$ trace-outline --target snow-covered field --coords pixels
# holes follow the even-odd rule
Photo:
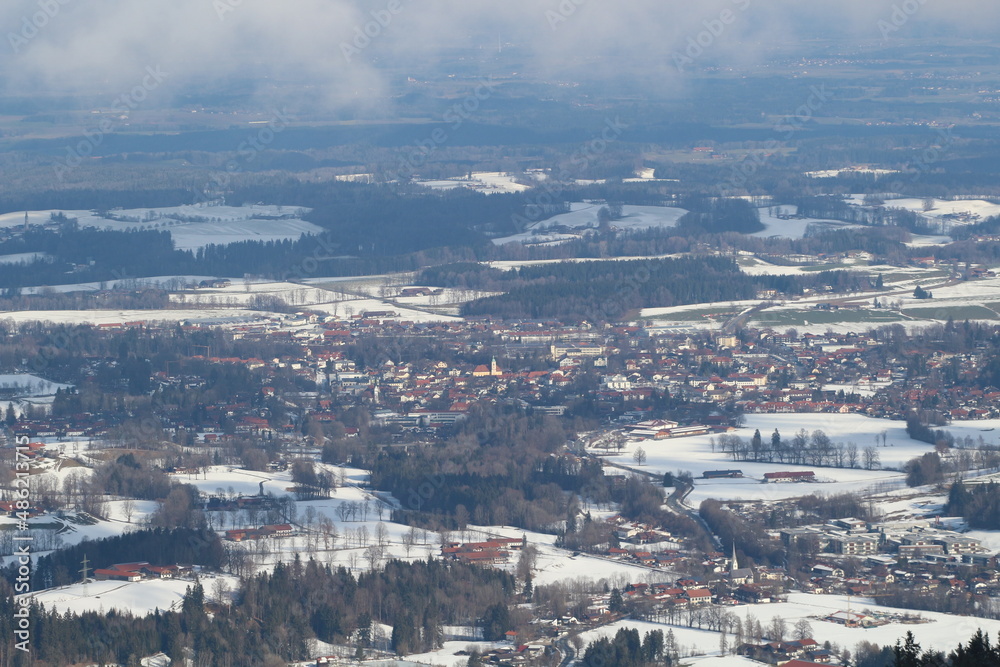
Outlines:
[[[308,284],[281,282],[245,282],[237,279],[228,287],[188,290],[170,295],[171,302],[181,307],[195,307],[244,309],[249,307],[254,299],[261,297],[275,297],[292,307],[324,313],[343,318],[360,316],[367,312],[392,312],[396,314],[386,319],[418,322],[459,321],[458,317],[447,312],[449,307],[481,295],[458,290],[448,290],[439,297],[395,297],[383,299],[373,296],[386,289],[389,278],[372,277],[367,281],[355,279],[351,282],[328,279],[317,279]],[[372,294],[371,298],[359,298],[358,294]],[[394,287],[390,291],[394,294],[399,289]],[[440,304],[430,304],[440,299]]]
[[[34,375],[26,374],[1,374],[0,379],[0,388],[7,389],[17,389],[20,397],[41,397],[54,396],[58,389],[69,389],[72,385],[56,383]]]
[[[388,533],[387,554],[400,559],[424,558],[438,555],[440,548],[440,538],[434,533],[422,533],[409,554],[404,548],[403,537],[408,527],[388,521],[388,510],[384,514],[385,521],[380,520],[377,513],[377,497],[359,486],[367,477],[367,471],[345,468],[347,484],[338,488],[332,498],[297,502],[298,523],[302,523],[308,510],[332,520],[341,538],[333,550],[318,549],[317,558],[345,565],[353,561],[353,567],[365,569],[369,566],[363,558],[363,545],[355,541],[358,530],[363,528],[372,541],[381,523]],[[481,541],[498,536],[517,538],[525,536],[539,551],[534,579],[537,585],[573,580],[645,581],[652,571],[647,568],[582,555],[574,558],[568,551],[554,547],[555,536],[510,527],[470,526],[465,532],[455,532],[450,535],[455,541]],[[218,466],[207,469],[203,475],[175,475],[175,481],[192,484],[205,494],[257,495],[262,481],[264,492],[280,496],[288,496],[292,485],[289,472],[267,473]],[[302,536],[273,541],[269,561],[290,560],[295,552],[304,553],[305,540]],[[338,509],[343,503],[369,503],[367,518],[342,520]],[[507,567],[512,568],[517,560],[516,554]],[[329,470],[339,474],[339,468],[329,466]],[[397,504],[394,500],[388,499],[389,504]]]
[[[457,178],[438,180],[415,181],[419,185],[436,190],[449,190],[463,187],[488,194],[509,193],[515,193],[529,190],[531,186],[520,183],[517,175],[503,172],[473,172],[469,178]]]
[[[460,317],[410,308],[404,308],[388,302],[376,299],[352,299],[344,301],[316,304],[309,306],[309,310],[322,312],[341,317],[351,317],[363,314],[367,312],[382,312],[391,311],[394,315],[385,319],[415,322],[452,322],[463,321]]]
[[[571,203],[570,213],[561,214],[532,225],[522,233],[501,238],[493,239],[493,243],[499,245],[515,242],[526,243],[538,243],[573,239],[575,235],[543,231],[560,225],[572,229],[598,228],[598,211],[605,205],[580,202]],[[677,223],[688,211],[679,208],[667,207],[623,205],[621,218],[610,223],[613,228],[632,230],[660,227],[674,227]]]
[[[39,260],[46,259],[51,256],[43,252],[27,252],[0,256],[0,264],[11,264],[32,263]]]
[[[213,244],[222,245],[247,241],[256,241],[265,242],[274,241],[297,240],[304,235],[314,235],[322,233],[324,229],[312,223],[296,219],[286,220],[249,220],[229,222],[191,223],[174,226],[169,228],[175,247],[180,250],[195,250]]]
[[[176,276],[159,276],[139,278],[125,278],[99,282],[72,283],[59,285],[27,287],[21,289],[22,294],[27,295],[53,292],[57,293],[90,292],[111,289],[153,288],[158,289],[174,290],[197,285],[200,281],[217,278],[214,276],[174,275]]]
[[[914,308],[921,309],[942,309],[984,307],[991,309],[1000,308],[1000,275],[971,281],[965,281],[945,286],[931,288],[934,298],[922,300],[914,298],[911,291],[892,298],[902,300],[904,311]],[[914,288],[918,282],[930,289],[933,281],[925,280],[914,281]],[[973,315],[968,319],[995,319],[991,316],[978,318]],[[946,312],[940,319],[948,319]],[[955,320],[965,319],[956,315]]]
[[[910,247],[929,247],[947,245],[951,244],[953,240],[950,236],[942,235],[923,235],[911,234],[911,240],[905,244]]]
[[[112,310],[8,311],[0,312],[0,320],[7,320],[16,324],[28,322],[50,322],[56,324],[122,324],[128,322],[195,322],[205,324],[218,324],[248,322],[263,319],[276,314],[237,308],[211,308],[205,309],[120,310]]]
[[[255,298],[261,296],[277,297],[290,306],[307,306],[331,301],[335,295],[328,290],[289,282],[245,282],[241,280],[236,280],[228,287],[197,289],[171,294],[170,301],[181,305],[194,306],[227,306],[246,307]]]
[[[921,198],[886,199],[885,204],[886,208],[899,208],[918,213],[922,216],[929,219],[940,219],[952,216],[967,216],[980,219],[1000,215],[1000,205],[984,200],[949,200],[931,199],[932,208],[925,210],[925,204],[928,200]],[[966,220],[970,222],[974,220]]]
[[[994,322],[1000,319],[1000,276],[966,281],[952,280],[946,267],[904,267],[868,264],[862,259],[845,260],[822,266],[780,266],[752,257],[740,257],[738,262],[742,271],[750,275],[805,275],[820,270],[849,270],[873,277],[881,275],[885,285],[882,290],[847,294],[819,294],[783,299],[751,314],[748,323],[753,326],[781,331],[794,328],[801,333],[824,333],[829,330],[838,333],[857,332],[897,322],[911,330],[946,322],[950,317],[956,321],[971,320]],[[719,313],[736,313],[754,306],[764,305],[763,299],[742,301],[732,301],[642,309],[640,317],[655,320],[657,325],[674,331],[714,330],[719,328],[728,318],[715,316]],[[932,292],[934,299],[916,300],[912,294],[918,285]],[[816,309],[817,305],[835,301],[839,310]],[[881,308],[873,308],[876,298]]]
[[[140,616],[159,610],[178,609],[188,588],[194,584],[192,580],[178,579],[168,579],[133,582],[109,581],[91,581],[85,586],[81,583],[55,589],[50,589],[35,595],[33,599],[44,604],[48,609],[79,614],[90,611],[97,612],[107,612],[114,609]],[[238,578],[226,575],[201,575],[200,582],[205,590],[207,598],[212,599],[216,579],[221,579],[230,591],[238,588]]]
[[[805,171],[804,175],[811,178],[835,178],[842,174],[850,175],[853,174],[866,174],[878,176],[883,176],[892,174],[901,173],[897,170],[882,169],[867,167],[852,166],[841,169],[836,169],[806,172]]]
[[[461,304],[466,302],[499,294],[499,292],[488,292],[472,290],[466,290],[451,288],[444,288],[441,294],[435,295],[403,296],[396,296],[392,297],[395,302],[406,305],[423,306],[452,305]]]
[[[735,461],[726,453],[712,450],[712,435],[686,438],[630,442],[620,454],[606,457],[608,461],[644,471],[658,473],[688,471],[695,477],[695,487],[685,502],[696,508],[704,499],[776,500],[818,493],[827,494],[864,491],[879,486],[897,486],[902,484],[903,473],[886,470],[868,470]],[[768,440],[776,427],[784,440],[790,440],[800,428],[810,433],[820,429],[835,443],[856,443],[860,453],[865,447],[874,446],[885,432],[886,446],[876,446],[882,468],[899,468],[907,461],[931,450],[929,445],[911,439],[905,434],[905,422],[874,419],[854,414],[807,414],[747,414],[746,426],[733,434],[748,440],[758,428],[763,438]],[[987,444],[998,444],[996,424],[986,421],[958,423],[945,428],[957,437],[971,436],[975,441],[981,435]],[[819,481],[812,483],[762,483],[763,473],[812,469]],[[699,479],[706,470],[740,469],[746,477],[742,479],[709,480]],[[637,467],[632,457],[638,446],[647,453],[645,466]]]
[[[873,628],[851,628],[822,620],[826,616],[849,608],[856,613],[882,612],[900,614],[903,610],[880,607],[864,599],[841,596],[793,593],[788,595],[788,602],[771,604],[733,607],[729,611],[743,618],[751,614],[766,627],[771,619],[776,616],[783,619],[790,630],[798,620],[805,619],[810,623],[814,639],[822,644],[827,641],[852,650],[857,643],[865,641],[883,645],[892,645],[910,630],[924,649],[952,650],[961,642],[965,642],[979,629],[994,637],[1000,630],[1000,621],[920,611],[920,617],[929,622],[916,624],[893,623]],[[719,655],[719,633],[683,626],[641,622],[627,620],[582,634],[587,643],[603,637],[613,637],[620,627],[637,628],[641,635],[653,630],[672,631],[681,648],[682,655]],[[739,658],[725,657],[724,665],[756,664],[739,662]]]
[[[52,223],[52,215],[61,213],[70,218],[76,218],[80,227],[120,231],[135,230],[162,230],[170,232],[176,247],[183,250],[194,250],[212,244],[226,244],[249,240],[258,241],[296,240],[304,234],[318,234],[323,229],[299,218],[311,209],[294,206],[264,205],[230,206],[197,204],[173,207],[114,210],[101,217],[92,211],[77,210],[28,212],[28,223],[42,225]],[[15,227],[24,224],[25,212],[16,212],[0,215],[0,227]]]
[[[808,218],[783,219],[778,216],[796,216],[799,208],[793,205],[779,205],[759,208],[761,222],[767,229],[754,233],[753,236],[765,238],[776,237],[784,237],[794,239],[799,239],[804,237],[808,231],[829,231],[837,229],[851,228],[856,226],[842,221]]]
[[[509,647],[509,644],[488,642],[450,641],[444,643],[442,647],[436,651],[419,654],[405,656],[406,662],[424,664],[439,667],[463,667],[468,664],[469,655],[455,655],[460,652],[468,652],[470,648],[474,648],[482,654],[501,647]]]

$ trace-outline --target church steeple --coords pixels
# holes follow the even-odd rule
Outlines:
[[[490,372],[490,376],[498,376],[503,375],[499,367],[495,356],[491,359]]]
[[[735,571],[739,569],[736,551],[736,546],[734,541],[733,545],[730,569],[730,575],[732,575]]]

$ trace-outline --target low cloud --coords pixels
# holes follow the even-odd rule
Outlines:
[[[667,88],[678,84],[677,54],[700,38],[707,59],[732,67],[749,67],[781,50],[793,52],[802,39],[820,34],[877,44],[887,35],[878,22],[906,16],[899,30],[887,34],[892,38],[931,32],[977,36],[991,30],[1000,20],[1000,3],[990,0],[836,0],[806,3],[799,0],[711,0],[694,4],[675,0],[634,0],[618,3],[601,0],[198,0],[8,0],[0,5],[0,25],[6,26],[6,45],[0,45],[0,58],[9,92],[62,91],[114,96],[134,85],[148,66],[158,66],[170,74],[169,94],[177,95],[192,88],[217,91],[236,82],[248,82],[262,99],[272,99],[293,83],[318,104],[331,108],[367,106],[373,109],[386,103],[389,77],[424,71],[435,63],[462,54],[469,68],[482,75],[502,66],[493,58],[499,40],[513,45],[531,71],[554,77],[588,76],[608,81],[634,81]]]

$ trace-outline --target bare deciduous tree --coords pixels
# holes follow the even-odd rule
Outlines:
[[[647,459],[647,455],[645,451],[642,447],[638,447],[633,454],[633,459],[637,465],[641,466],[644,465]]]
[[[136,507],[134,500],[129,498],[123,501],[121,505],[122,512],[127,522],[131,524]]]

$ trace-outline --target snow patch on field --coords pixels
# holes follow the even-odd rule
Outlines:
[[[355,299],[344,301],[309,305],[309,310],[328,313],[340,317],[352,317],[374,312],[389,312],[393,315],[378,318],[415,322],[454,322],[463,321],[460,317],[408,308],[404,308],[388,302],[375,299]]]
[[[194,581],[166,579],[135,582],[107,581],[91,581],[85,585],[81,583],[44,591],[34,595],[36,601],[43,604],[50,610],[80,614],[87,612],[105,612],[115,609],[141,616],[160,610],[179,609],[187,588],[193,585]],[[224,575],[201,576],[200,582],[205,589],[207,595],[211,596],[215,580],[221,578],[231,590],[237,588],[239,583],[236,577]]]
[[[264,241],[297,240],[302,236],[321,233],[323,228],[300,219],[312,209],[306,207],[270,205],[224,206],[204,204],[171,207],[113,210],[102,216],[93,211],[79,210],[56,210],[27,212],[30,225],[47,225],[53,223],[52,216],[60,214],[76,219],[80,228],[92,227],[96,229],[118,231],[140,230],[169,231],[177,249],[194,250],[213,244],[222,245],[244,241]],[[24,211],[0,215],[0,227],[7,228],[23,225],[25,217]]]
[[[869,175],[882,176],[900,173],[898,170],[882,169],[867,167],[862,167],[852,166],[840,169],[836,169],[805,172],[804,175],[811,178],[835,178],[841,175],[867,174]]]
[[[802,618],[809,622],[813,631],[813,638],[822,645],[826,641],[851,649],[862,640],[880,645],[892,645],[909,631],[913,633],[923,649],[951,651],[961,642],[966,642],[979,628],[992,637],[1000,631],[1000,621],[930,612],[918,612],[927,623],[911,624],[896,622],[874,628],[851,628],[822,620],[826,616],[849,608],[856,613],[883,612],[889,614],[901,614],[906,610],[882,607],[860,598],[849,599],[845,596],[793,593],[788,595],[788,602],[731,608],[731,612],[741,617],[751,613],[765,626],[773,616],[781,617],[790,629]],[[636,628],[641,635],[653,630],[672,631],[682,650],[682,655],[719,655],[719,633],[680,626],[626,620],[581,635],[587,643],[603,637],[613,637],[619,628]],[[740,658],[726,656],[714,664],[724,665],[757,664],[752,662],[739,663]],[[693,664],[713,664],[707,661]]]
[[[766,229],[751,235],[764,238],[779,237],[795,239],[800,239],[812,232],[854,228],[859,226],[840,221],[827,219],[803,218],[798,218],[798,207],[792,204],[758,208],[761,222]]]
[[[27,252],[0,256],[0,264],[8,265],[11,264],[29,264],[37,261],[50,259],[51,257],[48,253],[42,252]]]
[[[237,308],[211,309],[114,310],[7,311],[0,313],[0,320],[7,320],[17,324],[29,322],[50,322],[56,324],[88,324],[96,326],[103,324],[123,324],[127,322],[190,322],[208,325],[242,323],[278,316],[276,314]]]
[[[874,487],[897,488],[903,484],[903,474],[895,471],[820,467],[816,466],[734,461],[730,455],[712,447],[713,436],[630,442],[621,453],[606,458],[611,462],[652,473],[690,471],[695,479],[694,489],[685,502],[695,508],[705,499],[779,500],[813,494],[833,494],[864,491]],[[887,446],[876,447],[883,468],[899,468],[907,461],[932,450],[930,445],[912,440],[905,434],[905,422],[875,419],[855,414],[754,414],[746,416],[746,425],[733,434],[748,440],[758,428],[763,438],[768,439],[776,427],[784,440],[790,440],[800,428],[810,433],[820,429],[835,443],[855,442],[860,451],[874,444],[884,431]],[[957,423],[946,428],[957,437],[984,435],[987,443],[994,444],[997,440],[996,431],[983,431],[993,425],[983,421]],[[818,481],[813,483],[763,484],[763,473],[786,471],[813,471]],[[746,476],[742,479],[706,480],[700,478],[706,470],[739,469]],[[640,446],[647,454],[646,465],[635,467],[633,453]],[[602,448],[593,451],[603,453]]]
[[[458,188],[466,188],[487,194],[514,193],[523,192],[532,188],[518,181],[518,175],[501,172],[473,172],[470,177],[436,180],[416,181],[416,184],[435,190],[450,190]]]
[[[604,204],[581,202],[575,202],[570,205],[570,211],[530,225],[524,232],[510,236],[494,239],[493,243],[499,245],[515,242],[528,244],[570,240],[578,237],[577,235],[553,231],[545,231],[558,226],[576,230],[596,229],[599,223],[597,214]],[[651,206],[623,205],[621,218],[610,223],[611,227],[626,230],[675,227],[677,223],[688,211],[680,208]]]
[[[85,292],[94,292],[109,289],[136,289],[149,288],[169,290],[175,290],[198,284],[202,280],[214,279],[217,277],[209,276],[174,275],[176,276],[157,276],[151,277],[118,279],[106,281],[78,283],[48,286],[37,286],[21,288],[21,293],[25,295],[33,295],[51,292],[60,293]]]
[[[17,388],[19,397],[43,397],[54,396],[58,389],[68,389],[73,385],[56,383],[34,375],[26,374],[1,374],[0,379],[0,388],[7,389]]]

